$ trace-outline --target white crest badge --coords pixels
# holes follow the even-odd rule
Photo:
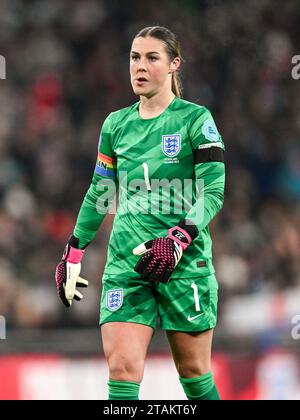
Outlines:
[[[113,290],[107,291],[106,296],[106,307],[111,311],[115,311],[119,309],[122,306],[123,302],[123,289],[117,289]]]
[[[214,121],[212,119],[208,119],[210,120],[205,121],[202,127],[202,133],[205,137],[208,140],[212,142],[220,141],[219,140],[220,136],[217,128]]]
[[[162,149],[165,155],[169,157],[173,157],[177,155],[180,152],[181,148],[181,134],[176,134],[174,135],[163,135],[162,138]]]

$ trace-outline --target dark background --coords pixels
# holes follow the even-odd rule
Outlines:
[[[111,228],[112,216],[107,217],[86,254],[82,274],[91,281],[84,300],[67,311],[56,296],[54,270],[74,225],[78,211],[93,174],[101,125],[108,114],[137,100],[131,89],[129,75],[129,54],[132,38],[142,27],[158,24],[166,26],[175,32],[181,42],[184,61],[182,72],[185,99],[204,105],[210,109],[226,144],[227,178],[224,208],[211,225],[216,270],[220,286],[219,320],[215,344],[216,348],[244,351],[254,351],[270,343],[285,347],[296,347],[298,343],[290,335],[292,317],[300,313],[300,116],[300,81],[292,78],[292,57],[300,53],[300,4],[296,1],[288,0],[284,2],[267,0],[229,1],[155,0],[148,1],[44,0],[40,1],[0,0],[0,54],[6,58],[6,80],[0,80],[0,312],[5,317],[8,339],[0,344],[1,352],[57,350],[63,352],[96,352],[100,343],[97,329],[102,272],[105,264],[107,243]],[[157,333],[151,348],[153,352],[166,348],[162,333]],[[78,332],[88,339],[75,340],[72,330]]]

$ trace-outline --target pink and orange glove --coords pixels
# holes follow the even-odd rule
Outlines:
[[[196,226],[183,219],[179,222],[178,226],[169,229],[167,237],[162,237],[150,240],[139,245],[132,250],[133,254],[139,256],[143,255],[135,266],[134,270],[141,275],[141,277],[150,281],[166,283],[168,282],[173,271],[179,262],[185,250],[198,235],[198,230]]]
[[[63,254],[62,259],[56,268],[55,277],[57,292],[63,303],[66,307],[70,307],[72,305],[73,299],[80,301],[84,296],[75,288],[80,287],[88,287],[88,281],[84,279],[79,276],[81,269],[81,261],[84,255],[85,249],[79,249],[71,245],[78,243],[78,239],[72,236],[67,244]]]

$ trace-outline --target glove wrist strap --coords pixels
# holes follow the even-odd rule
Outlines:
[[[192,239],[186,231],[178,226],[175,227],[168,230],[168,237],[179,244],[182,248],[184,251],[192,241]]]
[[[81,249],[78,249],[73,247],[68,244],[67,243],[62,259],[65,261],[75,264],[79,263],[82,260],[85,250]]]
[[[173,228],[169,229],[168,234],[169,238],[170,238],[176,242],[181,246],[184,251],[192,241],[197,237],[199,233],[197,227],[190,221],[185,219],[181,219],[177,226]]]

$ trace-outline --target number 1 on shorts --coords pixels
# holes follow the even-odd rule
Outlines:
[[[192,283],[191,286],[193,288],[194,292],[195,307],[196,311],[200,311],[201,310],[200,306],[198,290],[198,286],[194,283]]]

